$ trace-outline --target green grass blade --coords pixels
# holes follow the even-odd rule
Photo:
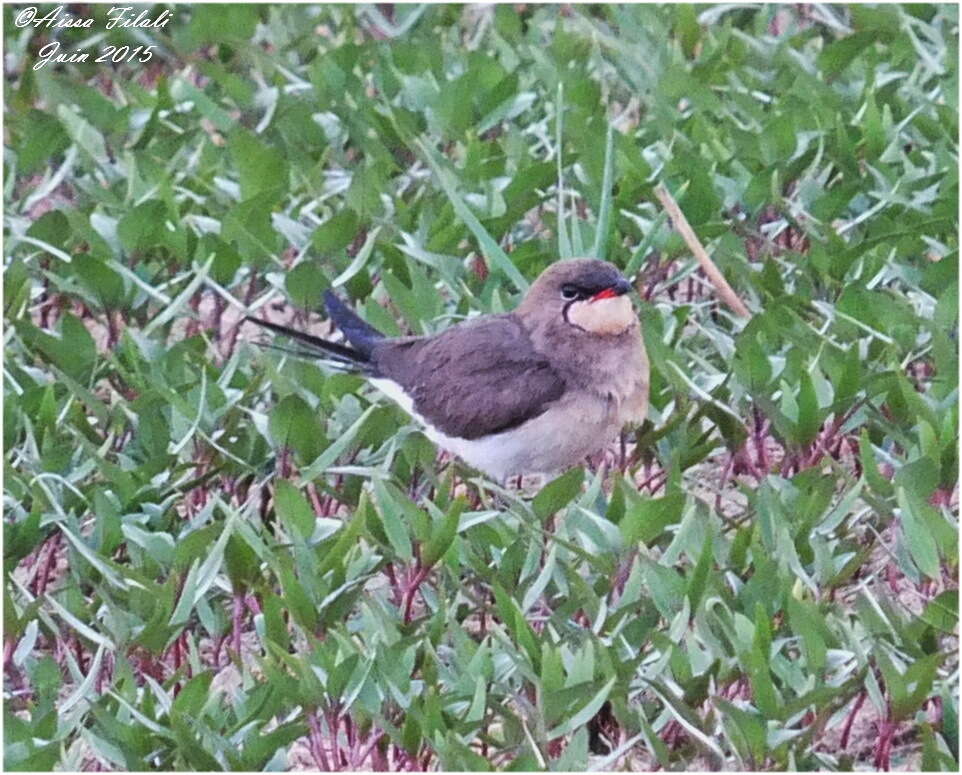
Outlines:
[[[661,211],[656,218],[650,229],[636,249],[625,268],[624,273],[629,279],[638,272],[645,257],[659,233],[661,228],[667,220],[667,212]]]
[[[215,256],[211,254],[203,265],[198,267],[194,276],[181,293],[175,298],[171,304],[144,326],[143,334],[148,337],[152,332],[180,314],[182,310],[188,303],[198,288],[202,286],[208,275],[214,260]]]
[[[592,256],[599,259],[605,259],[610,235],[610,227],[612,204],[612,189],[614,173],[614,127],[609,123],[606,138],[605,156],[600,205],[596,227],[594,244],[592,250]]]
[[[573,254],[575,256],[581,257],[585,255],[584,242],[581,229],[580,220],[578,216],[576,207],[572,207],[571,214],[571,239]]]
[[[529,286],[528,282],[513,263],[511,259],[490,235],[459,194],[451,174],[444,166],[443,162],[432,148],[419,138],[416,143],[427,161],[452,204],[456,213],[476,238],[485,255],[491,262],[494,268],[509,278],[519,291],[525,292]]]
[[[557,173],[557,218],[559,257],[563,259],[573,257],[572,248],[564,218],[564,202],[565,194],[563,168],[563,122],[564,104],[563,83],[559,83],[558,88],[556,114],[556,151]]]

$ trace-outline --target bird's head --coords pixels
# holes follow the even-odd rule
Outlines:
[[[532,285],[518,310],[519,314],[531,322],[552,325],[565,324],[592,334],[607,336],[619,335],[638,322],[627,294],[633,287],[613,264],[596,259],[578,258],[559,261],[548,267]]]

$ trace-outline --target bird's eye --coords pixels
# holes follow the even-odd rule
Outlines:
[[[581,297],[581,291],[574,285],[567,284],[561,287],[561,295],[564,300],[571,301]]]

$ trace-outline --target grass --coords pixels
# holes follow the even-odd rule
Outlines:
[[[13,769],[875,769],[958,770],[958,22],[956,6],[302,6],[171,6],[173,20],[161,29],[105,31],[105,6],[86,6],[98,30],[16,28],[14,7],[4,6],[6,66],[4,336],[4,766]],[[398,408],[360,381],[252,344],[244,313],[315,328],[321,292],[332,286],[390,334],[433,332],[469,315],[508,309],[551,260],[593,251],[633,273],[653,371],[651,415],[593,463],[545,485],[533,498],[500,489],[438,454]],[[721,304],[654,195],[664,185],[752,316],[739,318]],[[106,45],[156,46],[150,63],[33,65],[48,41],[93,52]]]

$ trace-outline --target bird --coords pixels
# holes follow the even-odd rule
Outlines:
[[[555,260],[533,282],[520,304],[512,312],[477,316],[432,335],[388,337],[362,319],[328,288],[323,297],[331,320],[344,335],[345,345],[262,319],[246,317],[252,323],[296,341],[302,347],[294,352],[361,375],[407,412],[434,443],[497,482],[528,474],[555,475],[575,466],[603,448],[628,423],[642,423],[648,410],[649,363],[638,318],[628,294],[633,288],[617,267],[606,261],[589,258]]]

